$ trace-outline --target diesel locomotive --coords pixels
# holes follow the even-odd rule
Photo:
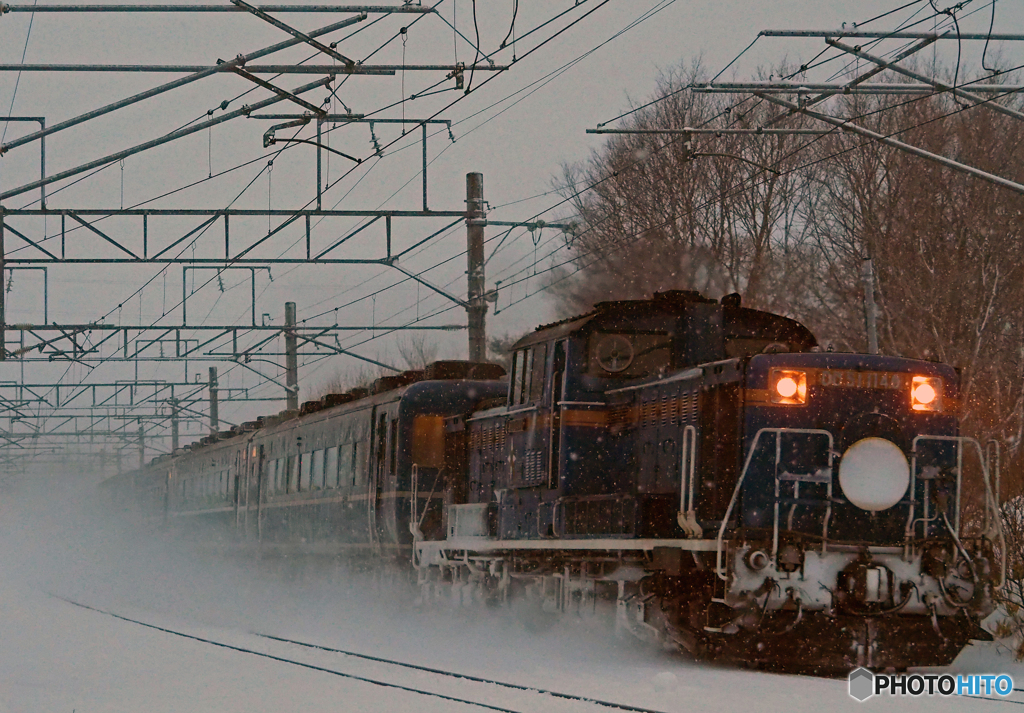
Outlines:
[[[408,568],[422,599],[507,604],[538,617],[611,611],[616,628],[709,658],[823,671],[949,664],[970,640],[991,638],[978,622],[993,611],[993,593],[1002,583],[1005,558],[998,504],[998,449],[958,433],[958,371],[933,361],[822,351],[810,331],[792,319],[743,307],[737,294],[713,300],[693,292],[656,293],[651,299],[599,303],[586,315],[538,328],[513,346],[511,374],[493,365],[451,361],[376,381],[373,390],[337,395],[218,435],[103,484],[114,499],[166,527],[248,546],[370,557]]]

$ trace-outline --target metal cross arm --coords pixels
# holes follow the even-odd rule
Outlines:
[[[396,269],[415,281],[420,283],[462,307],[468,309],[471,305],[466,301],[461,299],[436,286],[418,275],[407,270],[402,267],[396,262],[392,262],[390,266]]]
[[[236,65],[241,65],[302,43],[301,39],[290,39],[242,56],[219,65],[205,68],[195,73],[134,95],[64,121],[11,141],[0,146],[0,155],[11,149],[74,126],[191,83],[229,70]],[[365,19],[365,14],[353,18],[349,18],[329,25],[309,33],[310,37],[326,34],[349,26]]]
[[[852,123],[846,120],[823,114],[775,96],[755,92],[754,95],[782,107],[786,107],[793,113],[801,113],[849,132],[858,134],[872,139],[878,142],[922,158],[930,160],[962,173],[970,175],[1019,193],[1024,194],[1024,185],[981,170],[878,133]]]
[[[154,4],[53,4],[11,5],[0,2],[0,15],[10,12],[21,13],[210,13],[241,12],[243,8],[224,5]],[[433,7],[405,4],[400,6],[380,5],[338,5],[326,4],[304,5],[273,4],[256,6],[258,10],[265,12],[304,13],[342,13],[353,12],[379,14],[424,14],[437,12]]]
[[[82,64],[60,63],[0,63],[0,72],[63,73],[77,72],[98,73],[194,73],[209,71],[227,71],[222,65],[162,64]],[[336,74],[368,76],[395,76],[399,71],[451,72],[456,65],[439,63],[441,64],[390,64],[376,65],[358,64],[351,67],[335,65],[314,64],[246,64],[246,70],[253,74],[311,74],[315,75]],[[481,65],[474,68],[478,71],[504,71],[510,69],[509,65]],[[406,119],[406,123],[421,123]]]
[[[936,36],[930,36],[911,45],[894,57],[893,62],[899,62],[919,52],[936,41]],[[861,74],[845,84],[844,89],[856,87],[863,84],[873,77],[884,72],[886,68],[876,66]],[[824,92],[808,98],[802,101],[801,105],[807,107],[824,101],[840,92]],[[793,113],[787,112],[776,117],[765,123],[768,125],[777,123]]]
[[[949,92],[956,96],[969,101],[977,105],[984,106],[994,111],[1017,119],[1024,120],[1024,114],[1004,106],[978,95],[939,81],[908,69],[901,67],[896,64],[865,52],[858,47],[853,47],[827,37],[826,43],[845,52],[907,77],[926,83],[939,90]]]
[[[135,146],[100,158],[36,181],[0,193],[0,201],[73,176],[101,167],[155,147],[207,129],[214,126],[263,108],[284,100],[282,96],[274,96],[251,105],[247,105],[212,119],[191,125]],[[329,78],[325,78],[293,89],[291,94],[297,95],[331,83]]]
[[[957,33],[950,29],[940,33],[930,32],[895,31],[848,31],[840,29],[830,30],[765,30],[758,32],[759,36],[770,37],[797,37],[820,38],[842,37],[853,38],[915,39],[929,39],[933,41],[941,39],[952,40],[974,40],[1007,41],[1024,40],[1024,34],[990,33]]]
[[[4,350],[8,356],[17,357],[38,349],[41,353],[46,346],[52,346],[56,343],[65,339],[71,341],[74,346],[76,353],[80,350],[78,343],[74,340],[72,335],[82,333],[85,329],[73,329],[70,333],[61,328],[54,324],[51,329],[61,332],[61,335],[47,340],[43,340],[34,344],[9,351]],[[40,335],[36,334],[36,329],[27,325],[5,325],[5,331],[14,332],[27,332],[41,339]]]
[[[354,61],[311,37],[274,18],[259,8],[240,0],[230,0],[232,4],[249,12],[257,17],[299,39],[325,54],[343,63],[350,68],[355,65]],[[360,19],[366,19],[367,15],[363,12]]]
[[[368,357],[362,356],[340,347],[322,342],[316,339],[296,333],[295,335],[298,340],[321,347],[338,354],[349,356],[395,372],[401,372],[403,370]]]
[[[628,134],[651,135],[685,135],[689,134],[724,135],[789,135],[793,134],[822,135],[832,133],[832,130],[804,129],[766,128],[733,129],[725,128],[694,128],[689,127],[681,129],[647,129],[643,130],[623,129],[586,129],[587,134]],[[754,90],[747,88],[741,93],[748,93]],[[729,90],[736,92],[740,90]]]
[[[894,83],[864,83],[854,87],[836,83],[762,82],[728,82],[690,88],[695,93],[750,93],[756,91],[775,94],[805,94],[813,92],[827,92],[839,94],[892,94],[896,93],[917,94],[932,94],[944,90],[939,88],[937,83],[898,84]],[[977,93],[1012,93],[1024,91],[1024,85],[990,84],[977,84],[985,79],[980,78],[969,83],[963,83],[959,86],[970,86],[971,91]],[[586,133],[682,133],[684,129],[674,130],[650,130],[600,129],[588,129]],[[726,133],[722,130],[690,128],[684,130],[695,133]],[[734,129],[733,132],[754,133],[757,129]]]
[[[231,70],[238,75],[300,106],[310,112],[319,116],[326,115],[327,111],[322,108],[305,101],[297,96],[266,81],[257,77],[238,66],[234,66]]]

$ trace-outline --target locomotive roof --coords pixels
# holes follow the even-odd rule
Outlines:
[[[607,316],[639,317],[654,314],[671,314],[682,315],[688,304],[718,304],[718,300],[708,298],[695,291],[669,291],[654,294],[652,299],[607,301],[597,303],[591,311],[581,315],[537,327],[535,331],[523,337],[512,346],[512,350],[577,333],[594,320]],[[807,349],[817,344],[812,332],[795,320],[764,311],[740,307],[738,295],[732,304],[723,299],[723,309],[739,317],[738,322],[752,326],[766,326],[770,323]]]

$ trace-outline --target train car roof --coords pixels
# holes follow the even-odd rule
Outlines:
[[[156,458],[145,467],[150,468],[164,462],[170,465],[172,461],[187,461],[215,457],[226,449],[236,448],[257,437],[267,437],[293,428],[297,425],[312,424],[339,414],[359,411],[402,398],[405,394],[438,388],[446,385],[474,383],[484,384],[491,383],[502,379],[472,378],[445,378],[417,380],[385,391],[373,393],[338,404],[324,407],[308,413],[297,413],[277,421],[266,422],[257,427],[217,438],[211,441],[193,443],[172,457],[160,462]],[[499,370],[504,375],[504,370],[500,366],[481,363],[476,366],[492,366],[491,370],[470,369],[465,372],[471,374],[479,372],[484,375],[496,375]],[[438,362],[434,365],[452,365],[458,362]]]
[[[682,314],[688,304],[718,304],[718,300],[708,298],[695,291],[669,291],[654,294],[650,300],[625,300],[598,302],[589,313],[537,327],[535,331],[523,337],[512,346],[512,350],[564,337],[580,332],[591,323],[603,317],[639,317],[651,314]],[[784,316],[740,306],[739,296],[735,295],[729,300],[723,299],[722,306],[727,316],[738,317],[730,322],[759,327],[774,327],[781,339],[787,338],[807,348],[815,346],[817,342],[811,331],[795,320]]]

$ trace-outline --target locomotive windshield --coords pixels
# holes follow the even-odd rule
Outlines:
[[[665,373],[672,367],[672,342],[667,332],[624,333],[595,332],[589,336],[588,355],[588,373],[593,376],[628,379],[643,378]]]

